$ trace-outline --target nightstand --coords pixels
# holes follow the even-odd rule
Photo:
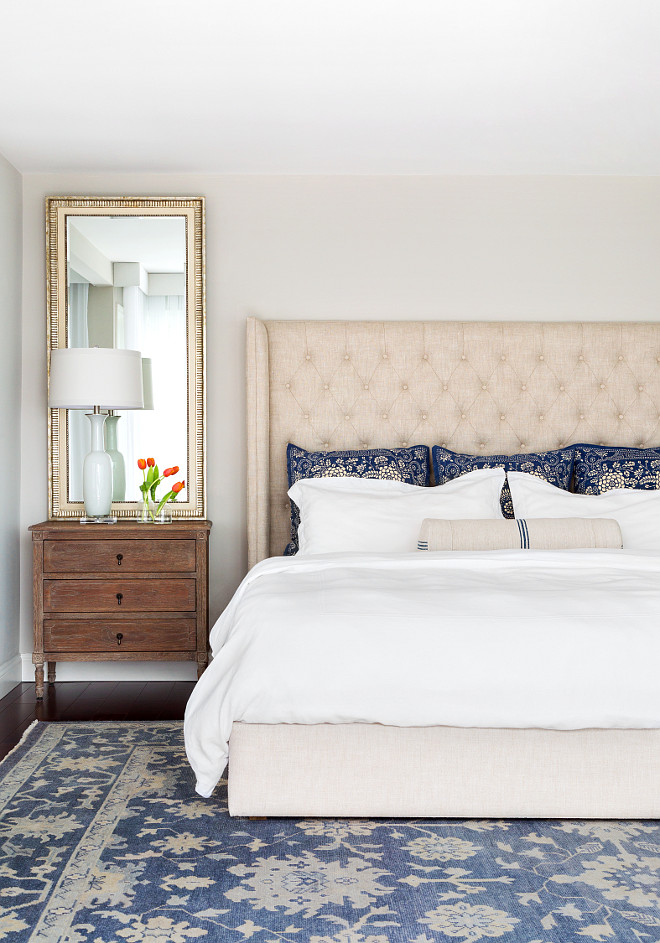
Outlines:
[[[34,635],[33,659],[37,698],[43,698],[44,664],[48,664],[48,682],[54,682],[57,661],[196,661],[198,678],[208,663],[208,546],[211,522],[180,520],[162,525],[118,521],[115,525],[83,525],[76,521],[48,521],[31,526],[33,551]]]

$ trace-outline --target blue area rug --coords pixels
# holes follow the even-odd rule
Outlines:
[[[660,822],[413,820],[249,820],[228,818],[224,786],[208,801],[195,796],[179,722],[38,724],[0,767],[0,940],[81,943],[188,943],[193,940],[270,943],[457,943],[498,939],[508,943],[579,943],[584,940],[655,943],[660,940]]]

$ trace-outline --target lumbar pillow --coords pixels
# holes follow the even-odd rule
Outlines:
[[[418,541],[418,551],[485,551],[507,549],[527,549],[554,550],[592,548],[622,549],[621,530],[616,520],[585,518],[540,518],[512,520],[465,520],[425,519],[420,530]]]

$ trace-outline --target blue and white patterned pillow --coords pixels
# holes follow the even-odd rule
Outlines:
[[[575,446],[575,492],[582,494],[599,494],[615,489],[628,489],[655,490],[660,489],[660,448],[628,448],[580,444]]]
[[[377,478],[400,481],[412,485],[427,486],[430,482],[430,451],[427,445],[418,445],[405,448],[310,452],[289,442],[287,449],[287,466],[289,487],[304,478],[337,477]],[[298,506],[291,500],[291,540],[284,551],[284,555],[294,555],[298,550],[298,528],[301,520]]]
[[[441,446],[433,446],[432,455],[435,483],[439,485],[476,469],[496,467],[501,467],[508,471],[516,471],[529,473],[543,479],[556,486],[567,490],[571,482],[574,458],[574,446],[540,453],[522,453],[510,455],[501,454],[482,456],[454,452]],[[503,516],[508,519],[514,519],[514,510],[508,483],[504,483],[501,495],[501,505]]]

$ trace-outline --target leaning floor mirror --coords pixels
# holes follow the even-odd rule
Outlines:
[[[113,457],[112,516],[137,518],[143,500],[140,487],[145,477],[138,460],[154,459],[161,469],[178,467],[176,478],[186,484],[168,507],[174,517],[201,518],[205,517],[205,416],[204,369],[205,305],[205,223],[203,198],[125,198],[47,197],[46,205],[49,383],[52,351],[68,348],[104,348],[140,352],[143,387],[142,403],[130,409],[105,408],[104,447]],[[90,447],[89,408],[49,408],[49,518],[85,518],[83,487],[83,464]]]

